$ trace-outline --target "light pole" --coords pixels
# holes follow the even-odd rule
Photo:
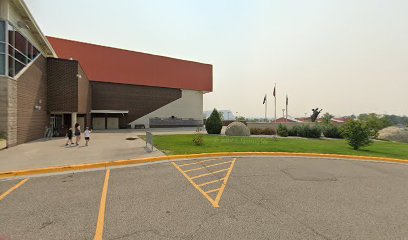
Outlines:
[[[285,109],[282,109],[283,114],[283,118],[285,118]],[[286,120],[285,119],[285,121],[286,121]]]

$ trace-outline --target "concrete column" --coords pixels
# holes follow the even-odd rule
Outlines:
[[[74,132],[74,130],[75,125],[77,122],[77,113],[75,112],[71,114],[71,118],[72,128]]]

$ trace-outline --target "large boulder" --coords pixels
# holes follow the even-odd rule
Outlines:
[[[225,133],[228,136],[250,136],[250,130],[244,123],[240,122],[233,122],[227,126]]]
[[[379,134],[377,138],[382,140],[386,140],[399,142],[408,143],[408,128],[393,127],[389,127],[379,131]]]

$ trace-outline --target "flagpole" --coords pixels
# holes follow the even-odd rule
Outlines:
[[[275,89],[274,100],[275,109],[274,116],[275,114],[274,118],[275,116],[275,122],[277,118],[276,111],[276,84],[275,82],[275,86],[274,91]]]
[[[288,97],[286,94],[286,122],[288,119]]]
[[[267,101],[268,103],[267,97],[267,93],[265,96],[265,123],[267,120]]]

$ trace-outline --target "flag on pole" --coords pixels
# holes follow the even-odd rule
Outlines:
[[[265,104],[267,99],[267,95],[265,93],[265,96],[263,100],[263,104]]]
[[[276,97],[276,86],[274,87],[273,96]]]
[[[288,96],[286,94],[286,105],[288,105]]]

